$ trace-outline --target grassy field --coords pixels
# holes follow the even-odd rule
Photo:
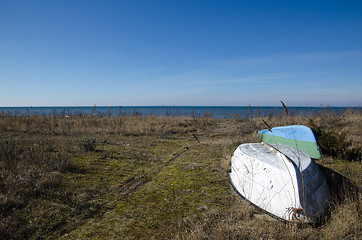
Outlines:
[[[326,112],[308,118],[300,116],[276,116],[248,118],[219,119],[204,117],[193,118],[181,117],[128,116],[22,116],[0,115],[0,239],[322,239],[361,239],[361,196],[358,191],[362,184],[361,176],[362,112],[349,110],[342,117]],[[228,172],[231,155],[238,145],[247,142],[259,142],[257,131],[266,127],[263,120],[272,127],[293,124],[302,124],[310,126],[320,135],[321,145],[325,158],[318,161],[327,176],[335,198],[331,203],[330,214],[320,226],[300,226],[280,222],[270,218],[237,196],[228,182]]]

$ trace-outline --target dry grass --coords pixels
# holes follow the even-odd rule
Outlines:
[[[324,224],[318,227],[287,224],[271,219],[235,194],[228,182],[228,170],[233,151],[241,143],[259,141],[257,131],[266,127],[263,120],[271,127],[294,124],[310,124],[309,118],[288,113],[289,115],[247,118],[217,119],[209,117],[199,117],[109,116],[18,116],[0,115],[0,239],[155,239],[359,239],[361,235],[361,195],[357,192],[362,184],[361,175],[362,117],[361,112],[347,111],[342,117],[327,112],[312,117],[315,125],[326,133],[343,132],[345,137],[338,140],[350,143],[347,148],[360,150],[355,162],[348,162],[344,159],[328,156],[317,163],[323,166],[336,200],[331,203],[331,213]]]

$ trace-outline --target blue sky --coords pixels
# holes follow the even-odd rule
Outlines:
[[[0,0],[0,106],[117,106],[164,105],[199,106],[279,106],[282,99],[288,106],[362,106],[362,1],[343,0],[337,1],[330,0],[276,1],[265,0],[235,1],[171,1],[131,0],[127,1],[85,0],[34,1]]]

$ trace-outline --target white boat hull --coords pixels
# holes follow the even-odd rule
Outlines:
[[[298,222],[316,222],[322,217],[328,204],[328,199],[330,195],[329,190],[323,175],[320,171],[317,164],[306,154],[295,149],[282,145],[270,145],[262,143],[249,143],[240,145],[235,151],[231,161],[230,181],[237,192],[243,197],[258,207],[266,211],[270,214],[285,221]]]

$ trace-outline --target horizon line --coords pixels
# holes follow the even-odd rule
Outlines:
[[[67,105],[39,106],[0,106],[0,108],[84,108],[105,107],[114,108],[133,107],[131,108],[138,107],[191,107],[266,107],[283,108],[283,106],[263,105],[252,105],[248,104],[250,105],[92,105],[73,105],[65,106]],[[358,104],[354,106],[350,105],[346,106],[326,105],[320,104],[320,106],[311,106],[305,105],[301,106],[291,105],[287,105],[287,107],[291,107],[296,108],[300,107],[323,108],[356,108],[360,108],[362,104]]]

